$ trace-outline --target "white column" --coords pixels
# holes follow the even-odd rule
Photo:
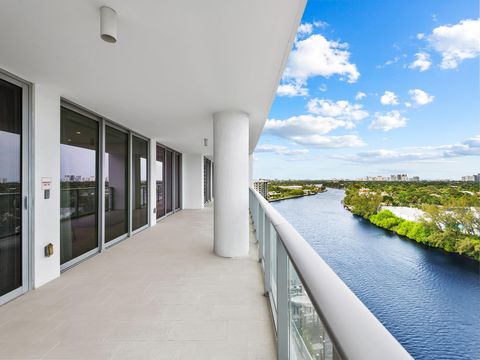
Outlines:
[[[184,209],[201,209],[204,207],[203,190],[203,166],[204,160],[202,154],[183,154],[182,157],[182,197],[183,195],[182,203]]]
[[[214,207],[214,250],[217,255],[224,257],[236,257],[247,256],[249,251],[248,187],[249,183],[249,118],[247,114],[242,112],[220,112],[215,114],[213,118],[214,132],[214,164],[215,168],[214,175],[215,196]]]
[[[253,176],[253,160],[253,154],[250,154],[249,157],[249,185],[253,185],[253,181],[254,177]]]

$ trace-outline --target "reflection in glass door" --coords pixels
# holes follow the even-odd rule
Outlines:
[[[105,243],[127,234],[128,230],[128,189],[127,185],[128,181],[128,134],[109,126],[105,126],[105,147],[104,166],[105,188]]]
[[[132,135],[132,230],[136,230],[148,224],[148,213],[147,209],[148,205],[148,173],[147,169],[148,159],[148,141],[142,139]]]
[[[169,213],[173,211],[173,155],[172,151],[168,150],[166,150],[166,205],[166,212]]]
[[[165,149],[162,147],[157,145],[156,150],[156,211],[156,218],[158,219],[165,215],[166,210],[165,207],[165,183],[164,179],[165,175]]]
[[[61,186],[60,233],[61,247],[60,252],[61,264],[65,264],[77,258],[90,252],[98,247],[98,143],[99,123],[95,120],[62,106],[61,111]]]
[[[0,304],[22,293],[22,286],[26,286],[24,279],[25,271],[22,259],[26,246],[25,236],[22,236],[22,222],[23,218],[22,193],[22,151],[23,91],[21,84],[18,86],[1,79],[4,77],[0,74]]]
[[[181,169],[182,165],[181,160],[181,156],[178,152],[174,154],[175,160],[175,210],[179,210],[181,207]]]

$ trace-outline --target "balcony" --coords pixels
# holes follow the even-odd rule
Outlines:
[[[99,359],[147,358],[164,359],[301,359],[313,360],[334,359],[410,359],[409,355],[308,244],[255,190],[250,189],[250,209],[253,221],[250,234],[250,255],[237,259],[224,259],[213,254],[213,208],[209,206],[202,210],[184,210],[69,270],[56,280],[11,302],[0,308],[0,359],[26,358]]]
[[[0,359],[108,359],[145,359],[276,359],[274,331],[267,299],[263,295],[264,291],[256,246],[251,242],[250,257],[239,259],[226,259],[213,255],[213,209],[208,207],[203,210],[185,210],[168,217],[152,227],[116,245],[71,269],[55,280],[34,291],[28,293],[0,308]],[[255,241],[252,232],[251,241]]]

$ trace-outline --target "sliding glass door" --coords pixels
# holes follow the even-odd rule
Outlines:
[[[162,217],[166,214],[165,201],[165,149],[157,144],[156,149],[156,167],[155,171],[156,177],[156,218],[158,219]]]
[[[122,131],[110,126],[105,126],[105,146],[104,167],[105,189],[105,244],[115,239],[126,236],[128,232],[128,133]]]
[[[175,170],[175,192],[174,190],[175,196],[175,204],[174,209],[177,210],[181,209],[181,188],[182,190],[181,181],[182,183],[181,174],[182,176],[181,171],[182,165],[181,160],[181,156],[178,152],[174,154],[175,164],[174,168]]]
[[[67,267],[80,258],[87,256],[98,247],[98,174],[99,122],[83,114],[71,110],[65,107],[61,107],[61,160],[60,173],[61,179],[60,240],[61,244],[60,249],[61,264]]]
[[[173,210],[173,152],[169,150],[166,150],[166,205],[166,212],[167,214],[172,212]]]
[[[5,302],[22,293],[28,289],[27,278],[28,263],[27,265],[28,252],[26,212],[23,202],[27,182],[25,148],[24,140],[27,112],[25,111],[27,104],[27,86],[0,73],[0,304]]]
[[[204,159],[204,203],[210,202],[212,199],[212,163],[209,159],[205,158]]]
[[[148,141],[145,140],[136,136],[132,136],[132,231],[136,230],[148,224],[148,172],[147,168],[148,162]]]

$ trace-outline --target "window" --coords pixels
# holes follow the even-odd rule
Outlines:
[[[61,184],[60,233],[61,247],[60,252],[61,264],[64,264],[98,247],[98,170],[99,122],[67,108],[61,107]]]
[[[132,230],[136,230],[148,224],[148,172],[147,168],[148,162],[148,141],[135,136],[133,136],[132,139]]]
[[[109,126],[105,126],[105,149],[104,162],[105,194],[105,242],[111,241],[128,233],[128,142],[128,133],[119,130]]]

